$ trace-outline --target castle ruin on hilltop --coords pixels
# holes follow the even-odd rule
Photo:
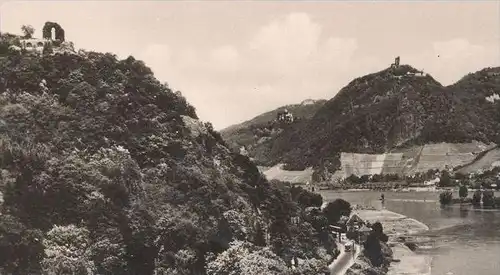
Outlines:
[[[391,66],[390,67],[394,69],[395,69],[399,68],[400,64],[400,58],[398,55],[395,59],[395,62],[391,64]]]
[[[405,76],[414,77],[423,77],[427,75],[428,74],[424,74],[423,70],[419,71],[412,71],[407,69],[406,70],[404,66],[400,66],[400,58],[398,55],[395,59],[394,64],[393,62],[390,66],[390,70],[394,78],[401,78]]]
[[[63,28],[57,23],[48,21],[44,25],[42,31],[42,38],[37,38],[29,37],[20,39],[20,46],[18,50],[23,50],[29,52],[33,52],[42,53],[45,49],[50,48],[56,50],[62,51],[69,50],[73,50],[73,43],[65,41],[65,32]]]

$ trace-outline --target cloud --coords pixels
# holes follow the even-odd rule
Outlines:
[[[320,98],[331,97],[337,89],[334,84],[345,85],[348,80],[351,63],[358,45],[354,38],[324,37],[322,26],[312,20],[307,13],[292,13],[268,23],[260,28],[248,39],[247,43],[239,46],[228,44],[210,49],[196,49],[190,48],[172,49],[166,45],[151,45],[138,55],[143,60],[152,67],[158,77],[165,77],[172,87],[181,90],[195,107],[202,119],[212,121],[216,128],[224,127],[285,104],[300,102],[307,98]]]
[[[429,47],[414,55],[406,57],[404,62],[415,66],[419,69],[423,69],[444,85],[448,85],[452,84],[468,73],[477,71],[489,66],[498,66],[498,61],[500,57],[498,47],[485,45],[477,45],[472,43],[465,39],[459,38],[443,41],[436,41],[430,44]]]
[[[151,45],[138,55],[149,65],[160,79],[169,83],[171,87],[181,90],[190,102],[196,107],[198,115],[204,120],[212,122],[217,129],[249,119],[256,115],[286,104],[298,103],[307,98],[331,98],[354,78],[386,68],[392,61],[376,53],[369,56],[360,54],[360,47],[367,49],[371,45],[360,45],[357,39],[352,37],[341,37],[325,33],[324,28],[305,13],[291,13],[286,16],[276,19],[258,29],[243,43],[237,45],[225,44],[210,48],[196,46],[171,49],[168,45]],[[479,69],[490,63],[494,65],[498,60],[498,49],[474,44],[464,39],[434,41],[413,54],[401,56],[402,62],[424,70],[432,75],[443,84],[450,84],[472,70]]]

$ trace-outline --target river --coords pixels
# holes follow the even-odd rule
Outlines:
[[[475,210],[469,207],[462,207],[458,205],[442,208],[439,204],[437,192],[385,192],[385,208],[418,220],[429,226],[430,230],[422,234],[418,238],[428,240],[416,253],[424,253],[432,256],[431,270],[433,275],[498,275],[500,268],[500,210]],[[342,198],[353,204],[372,206],[378,209],[382,207],[380,200],[381,192],[369,191],[321,191],[325,201],[331,201],[337,198]],[[454,197],[458,197],[458,193],[454,193]],[[500,196],[497,191],[496,197]]]

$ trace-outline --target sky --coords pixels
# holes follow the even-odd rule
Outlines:
[[[218,130],[287,104],[295,104],[307,99],[330,99],[353,79],[386,68],[400,55],[402,64],[409,64],[430,74],[444,85],[452,84],[466,74],[491,66],[500,66],[500,1],[258,1],[0,1],[0,31],[21,34],[21,25],[32,25],[35,29],[35,37],[41,37],[41,29],[46,21],[58,22],[65,30],[66,40],[74,42],[76,48],[114,53],[123,59],[131,55],[144,61],[160,81],[168,83],[172,89],[180,91],[195,108],[201,120],[211,122]]]

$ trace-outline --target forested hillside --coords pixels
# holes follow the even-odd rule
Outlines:
[[[238,149],[243,146],[253,155],[253,151],[261,142],[273,140],[285,129],[298,127],[312,118],[318,109],[322,107],[326,100],[306,100],[299,104],[293,104],[280,107],[272,111],[267,112],[255,117],[252,119],[236,125],[231,126],[221,130],[221,134],[225,141],[233,148]],[[276,121],[276,115],[284,110],[286,110],[292,114],[294,118],[294,122],[289,124]]]
[[[0,63],[0,186],[3,196],[0,224],[0,273],[8,274],[320,274],[336,250],[323,226],[306,219],[305,207],[322,205],[321,197],[283,184],[268,182],[248,158],[231,152],[209,123],[200,123],[194,109],[181,94],[160,83],[144,63],[131,57],[120,61],[112,53],[87,52],[41,55],[7,49],[6,40],[2,40]],[[302,267],[292,272],[288,267],[292,256],[308,259]],[[292,217],[303,219],[300,223],[291,223]]]
[[[427,74],[422,74],[410,66],[403,65],[397,68],[391,68],[355,79],[345,87],[334,97],[322,106],[308,122],[298,127],[287,129],[275,139],[260,144],[253,156],[257,161],[270,166],[281,162],[287,164],[288,169],[303,169],[312,165],[319,171],[326,167],[331,171],[338,169],[340,152],[373,153],[389,152],[393,149],[425,144],[442,142],[457,143],[475,140],[487,143],[499,141],[499,103],[494,98],[495,93],[500,94],[498,84],[500,80],[498,69],[489,69],[470,75],[453,85],[445,87]]]

